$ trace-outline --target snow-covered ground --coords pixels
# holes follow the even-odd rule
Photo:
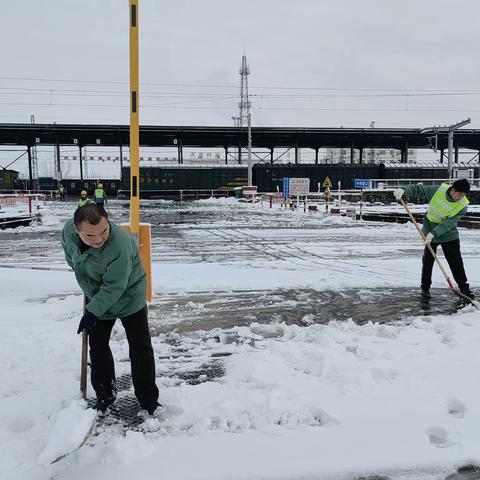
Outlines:
[[[471,306],[451,315],[442,310],[422,311],[417,293],[422,248],[413,225],[370,223],[316,213],[306,214],[237,203],[233,198],[178,204],[174,202],[142,202],[142,220],[152,222],[154,295],[150,315],[160,395],[168,410],[161,422],[145,422],[144,433],[107,430],[77,452],[52,465],[51,461],[80,442],[91,421],[93,411],[86,410],[79,394],[80,339],[75,333],[81,310],[81,293],[70,271],[31,271],[31,266],[66,268],[58,239],[63,221],[73,213],[74,203],[46,203],[42,208],[43,224],[0,232],[0,264],[16,268],[0,268],[0,333],[4,343],[0,352],[0,478],[9,480],[78,479],[302,479],[355,478],[382,473],[392,478],[441,479],[461,464],[480,462],[478,426],[480,422],[480,314]],[[480,284],[480,244],[477,231],[461,229],[462,252],[473,290]],[[218,376],[195,385],[181,380],[179,372],[199,369],[216,353],[224,354]],[[115,329],[111,343],[118,375],[129,372],[128,347],[120,323]],[[114,221],[123,222],[128,217],[127,203],[112,201],[109,207]],[[435,293],[446,302],[454,302],[444,290],[444,279],[436,269],[434,276]],[[185,360],[173,356],[180,346],[189,355]],[[375,323],[367,321],[369,307]]]

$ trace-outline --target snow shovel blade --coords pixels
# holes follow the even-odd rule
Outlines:
[[[62,460],[81,449],[87,442],[93,433],[94,433],[97,421],[98,415],[93,418],[93,419],[92,423],[80,444],[76,447],[69,451],[59,456],[52,461],[51,460],[51,464],[54,464]]]

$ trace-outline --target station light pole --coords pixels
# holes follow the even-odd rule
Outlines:
[[[248,186],[252,186],[252,145],[251,124],[251,114],[249,111],[248,116],[248,152],[247,156],[248,164]]]

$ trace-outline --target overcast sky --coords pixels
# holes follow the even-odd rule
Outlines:
[[[249,84],[253,126],[346,127],[369,127],[373,120],[376,128],[419,128],[456,123],[471,116],[473,128],[480,128],[480,65],[478,49],[480,45],[480,0],[464,0],[236,0],[140,0],[140,123],[154,125],[233,125],[232,116],[238,115],[241,58],[245,50],[250,68]],[[2,3],[0,22],[1,50],[0,91],[0,123],[30,122],[30,115],[34,114],[36,123],[129,124],[129,0],[17,0]],[[50,175],[54,165],[52,147],[39,147],[40,175]],[[17,157],[17,153],[0,151],[0,165],[5,166]],[[26,155],[11,166],[25,173],[27,169]],[[176,149],[160,149],[152,155],[176,156]],[[109,154],[105,149],[91,147],[89,155]],[[62,155],[77,155],[75,148],[62,147]],[[418,158],[435,159],[436,155],[423,150]],[[76,162],[67,168],[78,169]]]
[[[261,126],[346,126],[367,127],[375,120],[377,127],[417,127],[453,123],[470,116],[474,127],[480,128],[480,65],[478,48],[480,44],[480,2],[473,0],[247,0],[241,1],[219,0],[140,0],[140,73],[141,123],[171,125],[233,125],[231,116],[236,115],[239,90],[239,69],[244,47],[251,71],[249,78],[253,124]],[[128,0],[17,0],[2,3],[0,30],[2,49],[0,79],[0,122],[29,122],[33,113],[37,123],[128,123],[128,54]]]

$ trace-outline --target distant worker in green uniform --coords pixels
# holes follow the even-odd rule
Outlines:
[[[80,194],[80,198],[81,197],[78,202],[78,208],[89,204],[93,204],[94,202],[88,198],[88,194],[87,191],[83,190],[82,190]]]
[[[61,201],[66,200],[66,192],[65,187],[61,184],[60,183],[58,190],[59,196]]]
[[[106,194],[103,188],[103,184],[102,183],[98,183],[97,187],[94,192],[94,200],[97,205],[101,205],[102,207],[106,202],[107,204],[107,199]]]
[[[461,217],[466,214],[469,201],[466,196],[470,191],[470,185],[467,179],[461,179],[455,181],[452,185],[444,183],[439,186],[428,186],[420,184],[410,185],[394,190],[393,195],[399,201],[404,194],[407,198],[424,199],[429,202],[428,210],[424,219],[422,232],[425,236],[425,248],[422,259],[421,289],[423,298],[431,299],[430,289],[434,258],[426,245],[430,244],[434,252],[440,244],[461,293],[474,300],[474,295],[470,289],[465,271],[460,249],[459,233],[457,228],[457,224]]]

